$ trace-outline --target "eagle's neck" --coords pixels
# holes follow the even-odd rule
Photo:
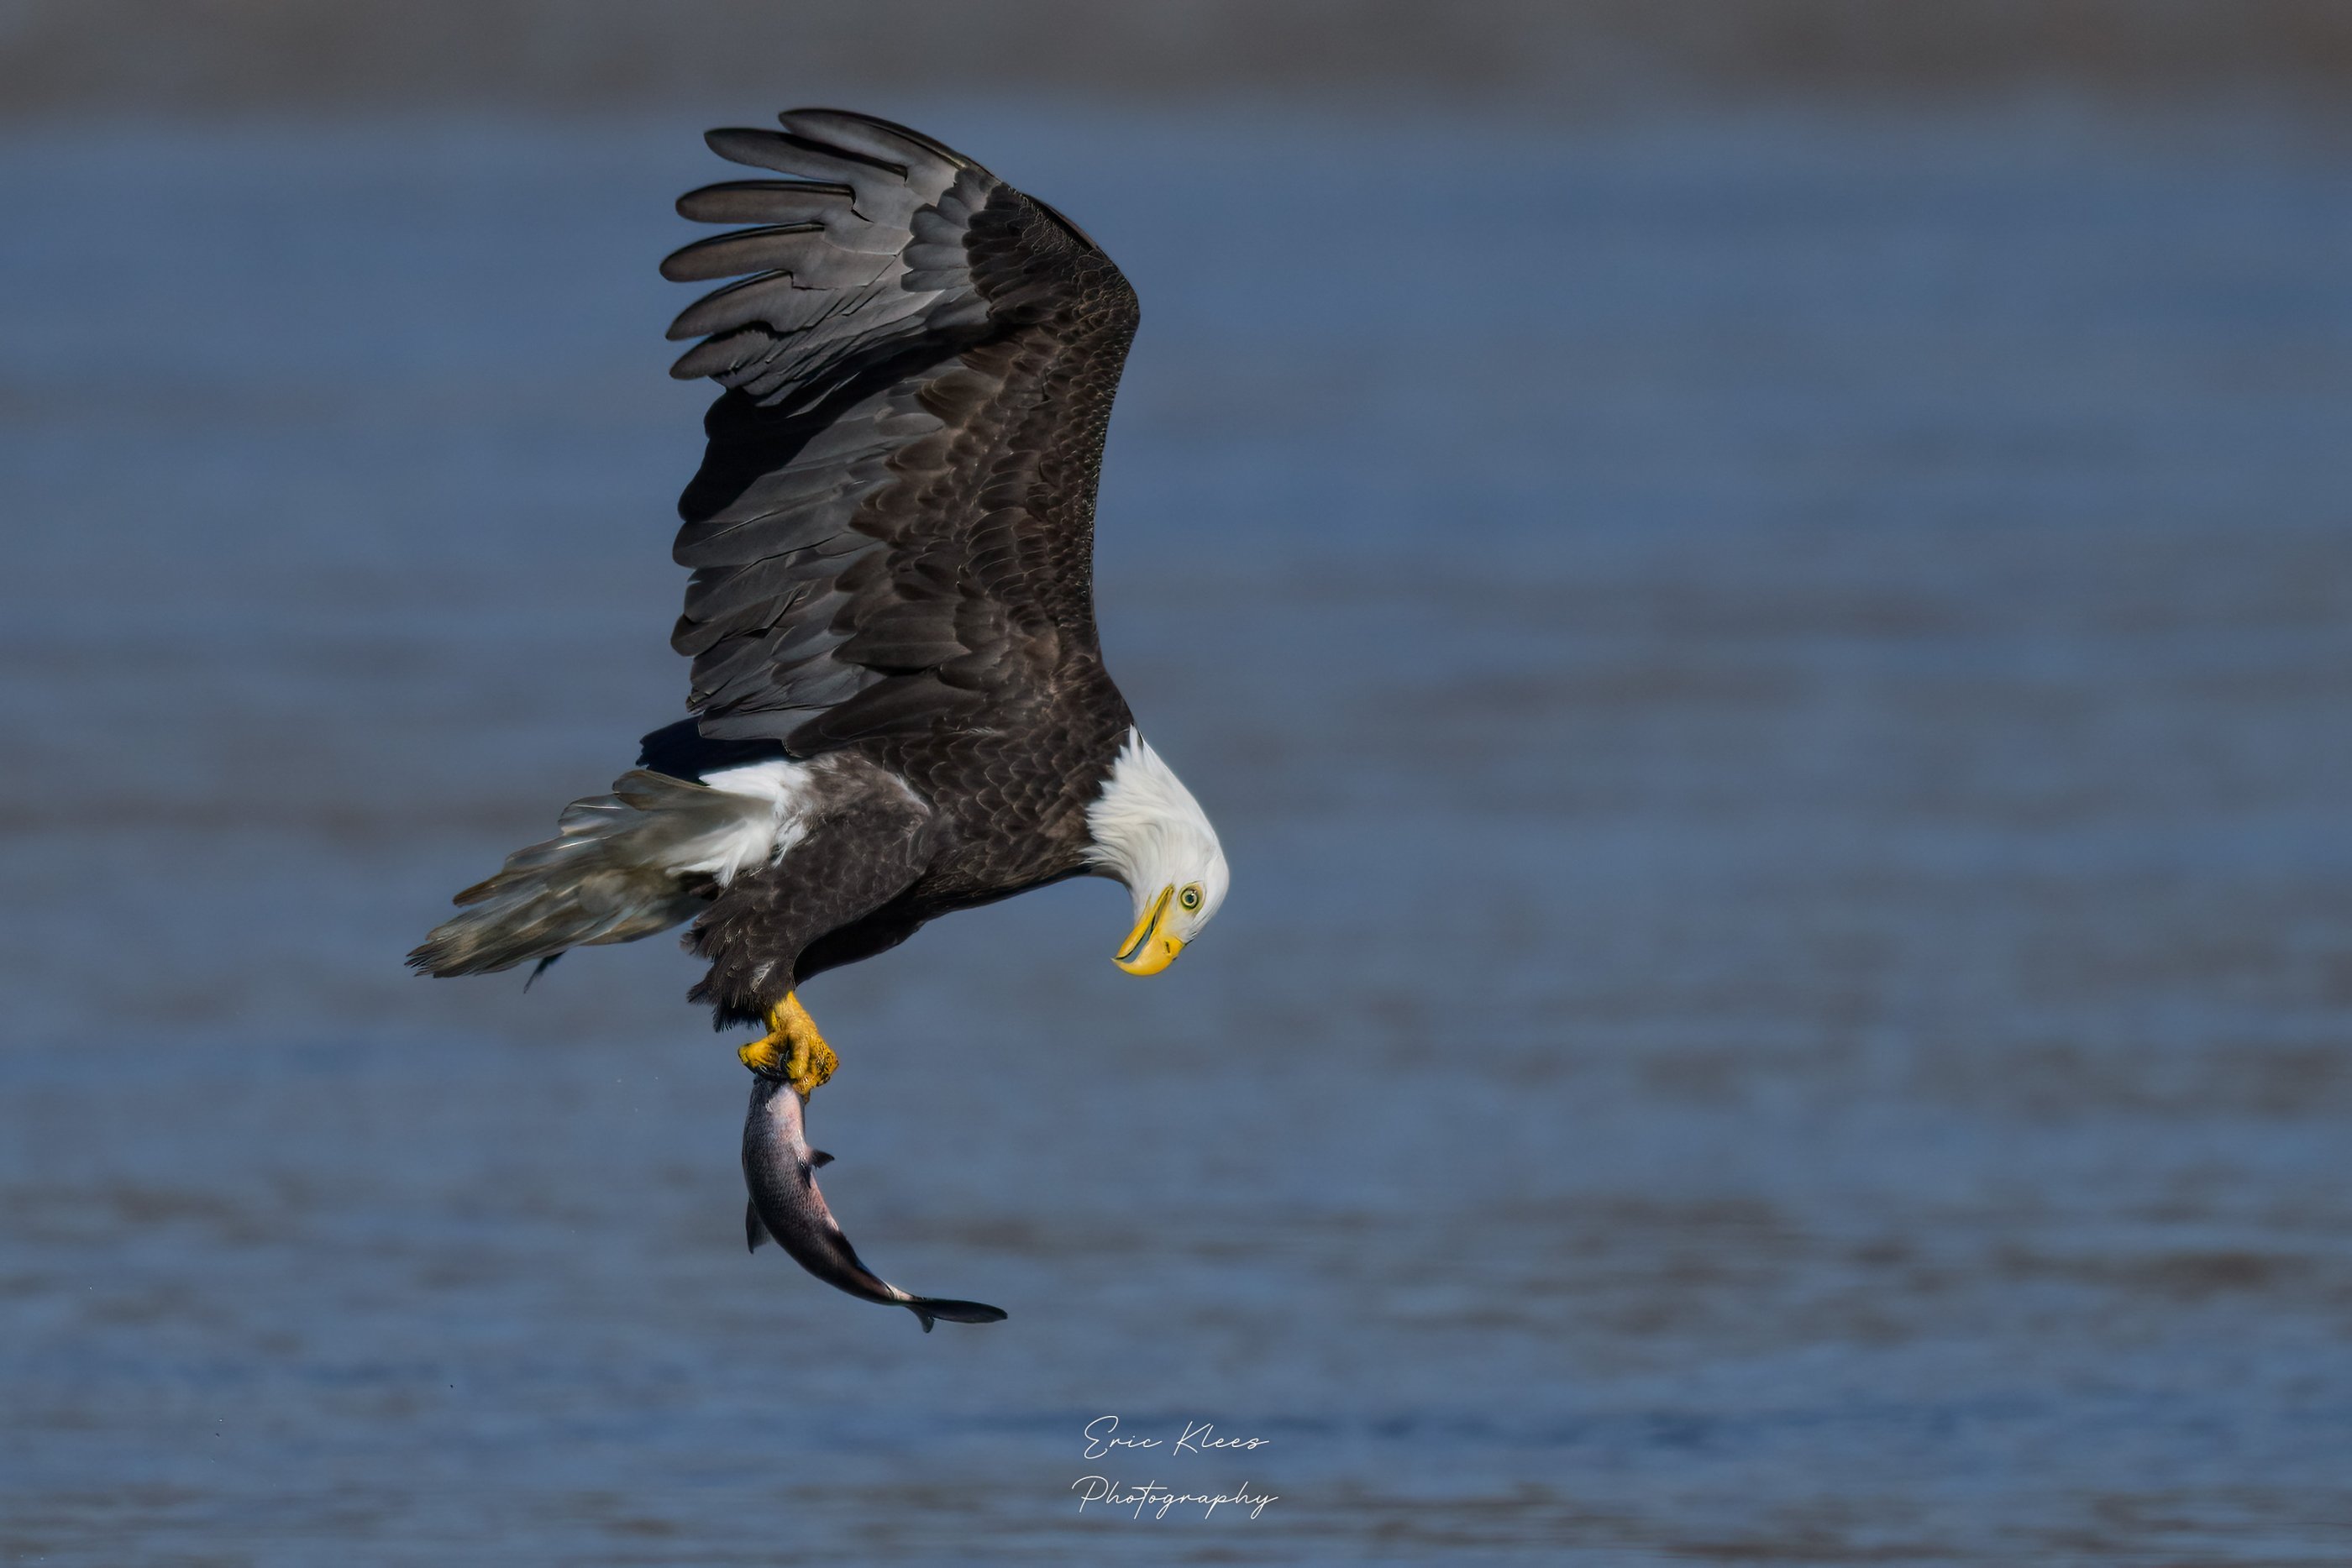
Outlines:
[[[1164,886],[1198,876],[1204,865],[1223,863],[1217,834],[1192,793],[1137,731],[1130,729],[1096,800],[1086,810],[1090,839],[1087,860],[1102,873],[1117,876],[1141,900]]]

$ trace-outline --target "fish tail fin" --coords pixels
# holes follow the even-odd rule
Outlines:
[[[979,1302],[949,1299],[912,1297],[901,1302],[917,1315],[926,1333],[931,1332],[935,1320],[971,1323],[987,1323],[1005,1321],[1009,1314],[1003,1309]]]

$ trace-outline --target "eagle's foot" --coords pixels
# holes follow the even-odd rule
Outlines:
[[[769,1035],[739,1048],[739,1059],[754,1072],[786,1081],[805,1101],[816,1088],[827,1082],[838,1066],[838,1057],[824,1040],[795,994],[790,994],[768,1011]]]

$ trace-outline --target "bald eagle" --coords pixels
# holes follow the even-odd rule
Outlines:
[[[685,246],[662,265],[673,281],[734,279],[688,307],[668,335],[696,340],[671,374],[719,382],[702,465],[682,496],[674,560],[693,570],[671,645],[692,661],[688,719],[644,736],[635,768],[560,814],[557,836],[514,852],[409,957],[431,976],[496,972],[692,922],[685,942],[709,967],[688,998],[767,1031],[739,1051],[746,1064],[808,1095],[838,1064],[795,994],[813,975],[891,949],[932,919],[1079,874],[1115,877],[1130,891],[1133,922],[1115,961],[1136,976],[1162,971],[1219,910],[1229,883],[1220,840],[1191,792],[1145,741],[1103,662],[1093,615],[1091,564],[1096,492],[1112,399],[1139,317],[1134,291],[1101,247],[1063,214],[925,135],[863,114],[806,109],[781,115],[782,130],[721,129],[706,139],[720,157],[780,176],[707,185],[677,202],[686,219],[741,227]]]

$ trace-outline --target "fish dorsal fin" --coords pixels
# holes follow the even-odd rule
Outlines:
[[[812,1169],[820,1168],[833,1162],[835,1156],[824,1151],[811,1150],[808,1164]]]
[[[755,1202],[747,1200],[745,1214],[745,1231],[748,1251],[755,1252],[763,1242],[769,1239],[768,1232],[759,1215]]]

